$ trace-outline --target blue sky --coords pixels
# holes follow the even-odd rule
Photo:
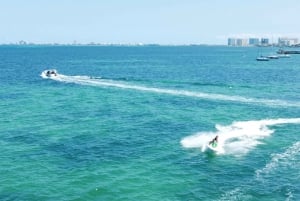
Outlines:
[[[101,43],[148,43],[171,44],[226,44],[227,38],[232,36],[241,37],[248,37],[252,36],[276,38],[280,36],[300,37],[300,0],[294,0],[213,0],[132,0],[8,0],[0,0],[0,43],[8,43],[23,40],[36,43],[71,43],[75,40],[80,43],[96,42]]]

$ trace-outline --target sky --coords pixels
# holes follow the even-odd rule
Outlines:
[[[0,0],[0,43],[14,43],[21,40],[34,43],[74,43],[88,43],[93,42],[97,43],[134,44],[140,43],[147,44],[227,44],[227,37],[268,37],[273,40],[279,37],[295,37],[300,39],[300,0],[184,0],[90,0]]]

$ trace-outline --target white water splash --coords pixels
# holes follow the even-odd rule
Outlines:
[[[165,89],[161,88],[149,87],[136,85],[132,85],[127,83],[110,80],[105,80],[92,78],[87,76],[68,76],[60,74],[56,74],[58,76],[48,77],[42,73],[41,77],[55,80],[61,82],[72,83],[84,85],[103,87],[114,87],[124,89],[136,90],[140,91],[172,95],[177,96],[184,96],[202,99],[221,101],[225,101],[236,102],[240,103],[253,104],[266,105],[271,107],[275,106],[288,107],[300,107],[300,102],[290,102],[282,100],[259,99],[255,98],[251,98],[239,96],[233,96],[220,94],[206,93],[189,91],[185,90]]]
[[[292,119],[272,119],[253,121],[234,122],[228,126],[224,126],[216,125],[216,132],[200,132],[190,136],[183,138],[181,141],[182,146],[186,148],[201,148],[206,145],[209,141],[217,135],[219,136],[219,144],[223,149],[225,154],[230,154],[238,156],[246,154],[255,147],[260,144],[262,139],[272,134],[275,131],[268,128],[271,126],[281,124],[300,124],[300,118],[294,118]]]
[[[282,166],[288,166],[292,165],[295,161],[297,157],[297,155],[300,155],[300,141],[299,141],[295,143],[284,152],[282,153],[274,154],[271,159],[269,163],[263,168],[256,171],[256,178],[258,179],[262,179],[262,176],[270,174],[271,172],[277,169],[277,167]]]

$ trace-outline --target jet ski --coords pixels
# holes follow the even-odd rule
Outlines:
[[[210,150],[216,152],[218,152],[219,151],[218,146],[219,145],[215,142],[211,143],[209,143],[205,146]]]
[[[46,72],[46,76],[49,77],[57,76],[57,71],[54,69],[50,69],[52,70],[47,70]]]
[[[50,70],[46,70],[42,72],[41,76],[45,78],[49,78],[56,77],[58,75],[57,70],[53,69],[48,69]]]
[[[205,151],[209,152],[218,153],[216,154],[224,153],[224,150],[222,146],[218,141],[218,136],[217,136],[212,140],[207,143],[207,144],[202,147],[202,151],[205,152]]]

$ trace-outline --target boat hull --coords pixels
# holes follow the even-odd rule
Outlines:
[[[265,57],[259,57],[255,59],[258,61],[269,61],[269,58]]]

